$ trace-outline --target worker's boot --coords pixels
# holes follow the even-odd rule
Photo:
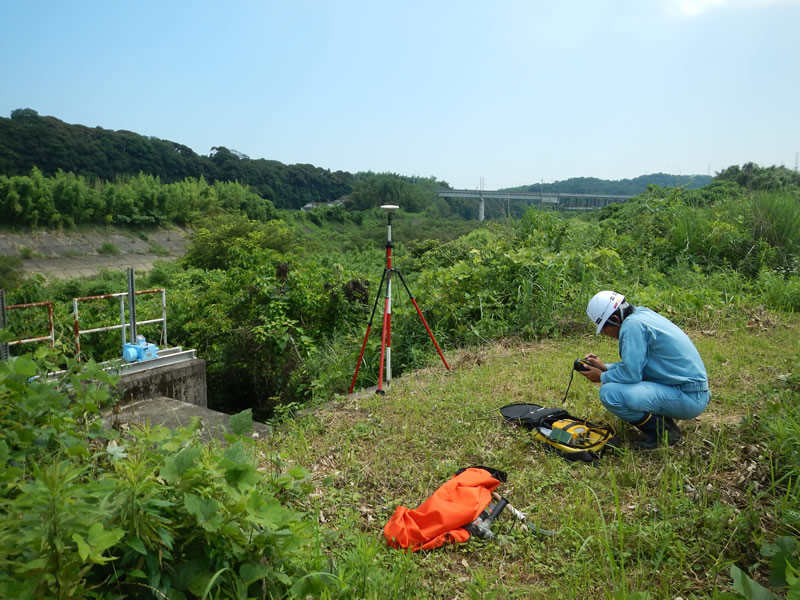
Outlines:
[[[677,443],[681,437],[681,432],[674,420],[668,417],[648,413],[640,422],[632,424],[645,434],[644,440],[638,440],[634,441],[634,445],[640,449],[654,449],[665,444],[671,446]]]

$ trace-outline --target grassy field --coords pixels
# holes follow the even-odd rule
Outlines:
[[[768,453],[753,424],[799,353],[800,315],[761,313],[739,323],[689,332],[704,358],[714,395],[707,411],[695,420],[681,423],[686,438],[675,448],[644,452],[626,449],[617,455],[604,457],[597,465],[571,464],[546,450],[521,430],[499,420],[497,408],[513,401],[560,407],[574,359],[591,350],[609,362],[617,359],[616,342],[593,334],[526,345],[511,341],[451,356],[452,372],[446,372],[431,347],[431,367],[394,380],[387,395],[363,394],[336,400],[310,414],[284,424],[267,444],[287,461],[310,469],[316,489],[304,508],[332,531],[328,553],[337,554],[355,546],[393,575],[371,594],[381,598],[706,598],[730,588],[729,565],[744,556],[758,556],[753,546],[774,538],[779,529],[773,496],[764,493],[772,483]],[[484,465],[507,471],[509,480],[498,490],[542,528],[557,531],[556,536],[527,536],[504,512],[494,527],[507,538],[503,544],[475,541],[411,555],[385,547],[381,530],[398,505],[415,508],[461,467]],[[576,415],[601,421],[610,418],[597,400],[597,388],[578,375],[572,385],[565,407]]]

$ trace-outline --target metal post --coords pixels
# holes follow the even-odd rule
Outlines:
[[[163,288],[161,292],[162,306],[162,312],[163,334],[163,339],[162,345],[165,349],[168,347],[167,336],[167,330],[166,307],[166,292]]]
[[[0,289],[0,329],[4,329],[7,327],[6,312],[5,293],[4,289]],[[8,343],[0,343],[0,360],[7,361],[9,357]]]
[[[125,317],[124,300],[124,296],[120,296],[119,301],[121,321],[121,325],[122,347],[124,353],[124,347],[127,342],[126,337]]]
[[[137,338],[136,319],[135,298],[134,268],[127,268],[128,294],[129,311],[130,327],[130,338],[132,344],[137,344]]]
[[[79,325],[78,304],[78,299],[73,297],[73,309],[74,323],[75,345],[75,356],[77,361],[80,362],[80,329]]]

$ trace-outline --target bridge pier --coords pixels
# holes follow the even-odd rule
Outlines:
[[[483,222],[485,218],[485,202],[484,197],[481,193],[479,200],[479,211],[478,218],[479,222]]]

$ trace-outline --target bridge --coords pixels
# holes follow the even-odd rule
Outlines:
[[[577,211],[593,210],[604,207],[615,202],[623,202],[635,196],[627,195],[599,194],[585,194],[558,192],[513,192],[482,190],[463,190],[446,190],[438,192],[439,197],[475,198],[479,200],[479,221],[484,221],[484,209],[485,199],[496,199],[506,201],[519,200],[528,204],[539,205],[560,210]]]

